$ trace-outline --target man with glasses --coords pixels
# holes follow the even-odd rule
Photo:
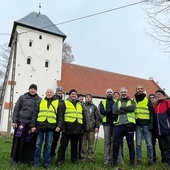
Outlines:
[[[145,90],[143,85],[140,85],[136,86],[136,92],[134,96],[135,96],[136,106],[135,112],[136,116],[136,153],[137,165],[140,165],[141,163],[141,151],[142,139],[144,138],[146,142],[147,148],[147,152],[148,164],[151,165],[153,164],[153,156],[152,139],[152,135],[150,131],[153,129],[153,124],[154,120],[153,113],[153,107],[151,101],[146,97]]]

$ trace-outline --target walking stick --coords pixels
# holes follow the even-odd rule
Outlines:
[[[98,138],[99,133],[97,133],[97,134],[94,146],[94,152],[95,154],[97,144]]]

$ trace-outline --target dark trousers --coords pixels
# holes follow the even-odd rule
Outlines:
[[[165,135],[167,136],[159,136],[159,140],[161,148],[160,147],[161,150],[162,160],[168,164],[170,167],[170,135]]]
[[[53,135],[53,138],[51,148],[51,156],[55,156],[55,154],[56,156],[55,151],[57,147],[57,144],[59,140],[60,136],[60,132],[56,132],[56,130]]]
[[[117,165],[117,160],[119,152],[119,147],[121,146],[123,139],[124,135],[126,137],[127,145],[128,143],[129,153],[130,161],[130,165],[134,165],[135,156],[134,141],[134,128],[130,128],[125,125],[120,125],[122,126],[115,126],[113,129],[113,135],[114,133],[113,138],[113,165]]]
[[[68,145],[68,144],[70,140],[71,148],[71,162],[73,162],[73,163],[77,161],[77,149],[78,141],[80,137],[80,134],[66,134],[62,133],[61,139],[60,142],[60,146],[58,152],[57,162],[62,162],[64,161],[66,149]]]

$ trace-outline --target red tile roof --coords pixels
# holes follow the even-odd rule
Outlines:
[[[146,91],[148,95],[151,93],[155,93],[156,90],[161,88],[152,80],[149,80],[131,76],[120,74],[102,70],[92,68],[73,64],[67,63],[62,63],[62,72],[61,81],[57,82],[58,86],[62,86],[64,91],[68,93],[70,89],[76,89],[78,93],[85,94],[89,93],[96,97],[105,97],[105,92],[107,88],[112,88],[114,92],[115,91],[119,91],[120,86],[121,87],[125,87],[128,89],[128,93],[130,97],[134,97],[135,89],[137,85],[142,84],[145,88]]]

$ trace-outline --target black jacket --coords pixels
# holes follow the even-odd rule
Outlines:
[[[26,123],[30,123],[31,122],[34,111],[34,110],[36,106],[39,102],[42,99],[37,95],[39,94],[34,95],[30,95],[28,91],[27,93],[24,93],[26,94],[20,96],[17,101],[15,105],[12,117],[12,123],[17,123],[19,121]]]
[[[84,114],[84,110],[82,111],[83,117],[83,124],[80,124],[76,119],[75,122],[65,122],[64,120],[63,127],[63,133],[68,134],[81,134],[85,129],[85,121]],[[61,107],[59,111],[63,116],[65,113],[66,107],[65,102],[62,102],[61,105]],[[69,100],[74,106],[75,107],[76,107],[76,103],[80,101],[77,101],[79,100],[73,101],[69,98],[66,100]]]
[[[42,101],[40,101],[35,110],[33,116],[32,120],[31,127],[36,127],[38,131],[39,130],[45,130],[43,131],[49,130],[53,130],[57,127],[62,128],[63,120],[63,116],[59,110],[60,106],[60,102],[59,101],[59,105],[57,109],[54,108],[57,115],[57,123],[50,123],[46,120],[43,122],[38,122],[37,119],[38,116],[40,103]],[[48,109],[51,104],[53,102],[51,101],[58,100],[53,97],[54,98],[46,98],[46,97],[43,99],[47,100],[47,107]]]

